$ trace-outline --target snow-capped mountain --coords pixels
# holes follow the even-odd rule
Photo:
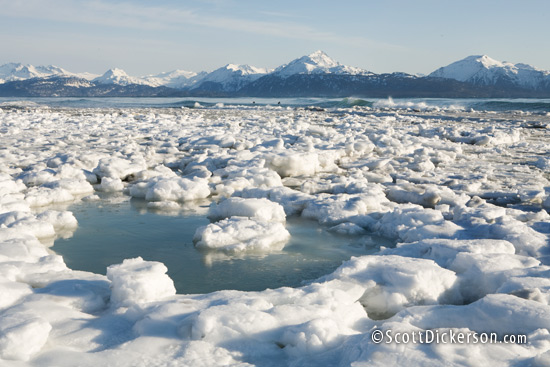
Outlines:
[[[144,85],[154,87],[158,87],[162,86],[179,89],[185,89],[194,85],[208,74],[204,72],[197,73],[183,70],[175,70],[154,75],[150,75],[139,77],[130,76],[122,69],[115,68],[109,70],[101,76],[92,80],[99,84],[109,84],[122,86],[135,85]]]
[[[70,73],[63,69],[52,65],[48,66],[41,66],[35,67],[31,65],[24,65],[20,63],[10,63],[0,66],[0,81],[3,82],[9,81],[24,80],[32,78],[41,77],[41,78],[56,75],[69,75]]]
[[[150,85],[147,81],[137,77],[133,77],[128,75],[123,69],[114,68],[110,69],[101,76],[94,79],[92,81],[99,84],[112,84],[125,86],[133,84],[140,85]]]
[[[175,88],[181,88],[194,83],[191,81],[198,76],[202,77],[208,73],[203,72],[199,73],[183,70],[175,70],[173,71],[160,73],[160,74],[144,76],[140,78],[145,81],[152,86],[165,86]]]
[[[236,91],[246,84],[256,80],[268,73],[267,69],[246,65],[228,64],[201,77],[191,89],[213,90],[230,91]]]
[[[75,77],[90,80],[98,76],[90,73],[74,73],[53,65],[45,66],[40,66],[26,65],[19,63],[9,63],[0,66],[0,83],[3,83],[11,81],[27,80],[33,78],[46,78],[54,76],[67,77]]]
[[[372,75],[373,73],[359,68],[343,65],[329,57],[325,52],[319,50],[311,54],[298,58],[285,65],[280,66],[274,70],[273,74],[277,76],[285,78],[297,74],[337,74],[360,75]]]
[[[538,69],[529,65],[520,63],[516,64],[498,61],[493,59],[486,55],[478,55],[474,56],[470,56],[444,67],[437,69],[428,76],[432,77],[447,78],[482,86],[493,86],[514,85],[526,88],[531,88],[535,89],[548,86],[550,82],[550,71],[546,71]]]
[[[131,76],[120,69],[111,69],[101,76],[85,73],[76,74],[55,66],[35,66],[12,63],[0,66],[0,96],[67,96],[133,96],[137,97],[154,96],[189,96],[222,97],[245,96],[270,97],[334,97],[359,96],[384,98],[388,96],[399,97],[528,98],[550,98],[550,71],[546,71],[521,63],[515,64],[494,60],[487,56],[471,56],[438,69],[426,77],[402,73],[377,74],[355,67],[340,64],[322,51],[317,51],[309,55],[298,58],[273,70],[268,70],[247,65],[228,64],[211,72],[194,72],[179,70],[140,77]]]

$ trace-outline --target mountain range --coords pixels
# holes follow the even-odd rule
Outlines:
[[[340,64],[322,51],[317,51],[309,55],[298,58],[271,70],[245,65],[228,64],[211,72],[195,72],[180,70],[138,77],[128,75],[124,70],[113,68],[101,75],[86,73],[73,73],[56,66],[36,66],[11,63],[0,66],[0,97],[75,97],[124,96],[129,97],[164,96],[200,96],[315,97],[344,97],[348,96],[369,97],[465,97],[469,98],[484,97],[550,97],[550,71],[544,71],[528,65],[497,61],[485,55],[471,56],[438,69],[425,77],[403,73],[378,74],[359,68]]]

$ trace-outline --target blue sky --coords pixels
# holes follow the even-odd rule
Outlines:
[[[37,65],[53,64],[75,72],[87,71],[100,74],[112,67],[119,67],[134,75],[143,75],[178,69],[197,71],[209,71],[229,63],[247,63],[254,66],[272,68],[319,49],[343,64],[360,67],[377,73],[399,71],[414,73],[428,73],[439,67],[473,54],[486,54],[497,60],[526,63],[550,71],[550,2],[546,0],[500,1],[391,0],[363,1],[320,1],[300,0],[288,1],[214,0],[168,1],[68,0],[0,0],[0,63],[19,62]]]

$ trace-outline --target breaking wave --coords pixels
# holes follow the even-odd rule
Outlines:
[[[342,109],[358,107],[381,109],[407,109],[421,111],[467,111],[471,110],[480,111],[511,112],[520,111],[525,113],[550,114],[550,99],[457,99],[435,98],[390,98],[381,99],[377,98],[367,99],[355,97],[337,98],[264,98],[245,97],[233,98],[165,98],[161,97],[139,98],[104,98],[0,98],[0,108],[35,108],[42,107],[65,108],[186,108],[225,109],[238,108],[290,108],[311,107],[319,109]]]

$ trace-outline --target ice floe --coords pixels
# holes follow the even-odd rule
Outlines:
[[[253,251],[257,252],[277,250],[281,250],[290,237],[290,233],[285,228],[283,224],[279,222],[271,222],[259,220],[255,220],[243,217],[233,216],[232,217],[198,228],[194,236],[195,245],[197,248],[214,249],[219,249],[228,252]]]
[[[324,111],[284,108],[144,109],[54,109],[2,107],[0,121],[0,364],[13,366],[112,366],[191,365],[195,366],[408,365],[436,366],[495,365],[547,365],[550,360],[550,220],[549,131],[527,126],[546,123],[547,115],[535,114],[490,113],[451,108],[430,108],[427,104],[389,101],[369,107],[358,106]],[[107,267],[106,276],[71,269],[49,247],[55,238],[70,236],[79,224],[65,205],[83,200],[93,205],[110,192],[146,201],[144,209],[176,213],[195,206],[212,221],[195,232],[195,246],[208,257],[283,251],[290,236],[285,226],[289,215],[308,218],[343,236],[382,235],[396,246],[378,246],[375,254],[351,258],[333,272],[299,287],[247,292],[227,290],[206,294],[177,294],[164,264],[136,257]],[[497,333],[501,341],[505,334],[526,334],[527,344],[405,343],[373,343],[374,330]]]

